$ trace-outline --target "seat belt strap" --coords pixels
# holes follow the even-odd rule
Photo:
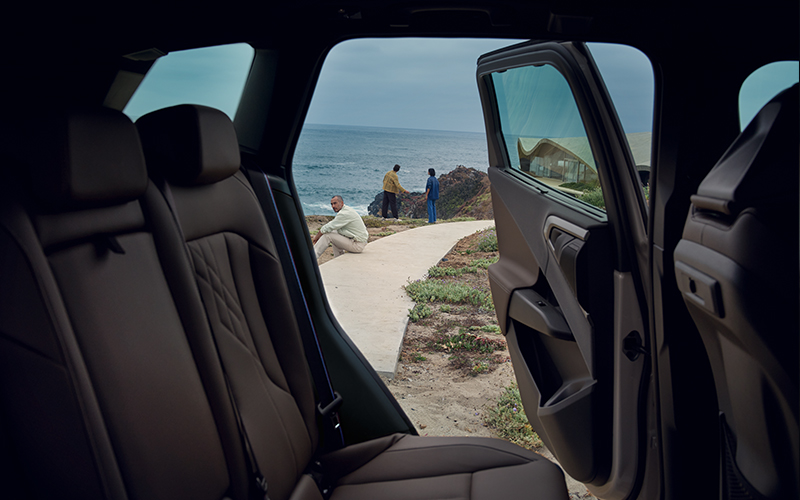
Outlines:
[[[243,165],[243,170],[255,192],[264,213],[281,261],[292,301],[295,307],[296,315],[308,364],[318,395],[317,411],[322,416],[326,435],[326,447],[331,451],[345,446],[337,410],[344,399],[333,389],[308,306],[300,281],[295,262],[290,250],[288,239],[281,221],[268,178],[260,169]]]

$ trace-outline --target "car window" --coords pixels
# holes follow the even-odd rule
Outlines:
[[[627,139],[637,171],[643,187],[645,196],[649,198],[649,186],[651,166],[651,152],[654,97],[654,76],[652,65],[646,55],[637,49],[626,45],[599,43],[589,43],[588,45],[616,110]]]
[[[539,65],[511,69],[492,74],[501,127],[510,166],[551,187],[566,191],[593,205],[604,208],[595,159],[579,111],[568,82],[557,69],[549,65]]]
[[[739,101],[740,126],[743,131],[762,107],[778,93],[798,82],[799,65],[797,61],[781,61],[768,64],[761,67],[749,75],[740,88]]]
[[[134,121],[139,117],[152,111],[166,107],[182,104],[200,104],[220,109],[233,119],[235,115],[254,55],[254,50],[249,44],[235,44],[172,52],[156,61],[123,111]]]
[[[553,188],[558,189],[598,208],[606,209],[595,160],[578,108],[568,83],[564,77],[555,67],[548,65],[536,65],[495,73],[492,77],[497,99],[503,136],[509,163],[512,167]],[[588,44],[605,82],[623,127],[641,181],[647,196],[651,161],[651,138],[654,89],[652,67],[644,54],[631,47],[607,44]]]

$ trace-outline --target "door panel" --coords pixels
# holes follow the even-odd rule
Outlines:
[[[641,310],[629,271],[625,244],[618,223],[626,205],[618,193],[627,192],[616,183],[637,177],[620,172],[635,171],[628,147],[617,120],[615,128],[606,126],[617,118],[607,96],[598,99],[597,91],[605,90],[584,45],[549,43],[516,47],[481,57],[478,67],[478,82],[484,109],[491,166],[489,170],[500,258],[488,271],[498,319],[507,339],[525,409],[532,426],[569,474],[610,498],[625,498],[632,490],[638,464],[638,413],[643,364],[642,356],[626,356],[622,349],[642,332]],[[575,198],[575,192],[558,186],[565,183],[569,186],[595,187],[600,203],[592,205]],[[614,412],[617,408],[626,410],[626,419]],[[622,422],[629,428],[620,436]],[[614,440],[625,440],[623,447]]]

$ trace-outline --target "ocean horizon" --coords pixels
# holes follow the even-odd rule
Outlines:
[[[413,192],[424,192],[428,168],[435,168],[437,178],[461,165],[485,172],[489,169],[485,133],[336,125],[306,124],[301,133],[293,160],[293,175],[305,215],[333,215],[329,199],[336,194],[343,197],[345,204],[355,209],[359,214],[366,215],[368,206],[382,190],[382,177],[398,163],[402,167],[398,174],[402,187]]]

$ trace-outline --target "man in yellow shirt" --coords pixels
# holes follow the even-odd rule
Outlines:
[[[392,213],[394,218],[399,219],[399,215],[397,207],[396,195],[401,191],[405,193],[409,192],[400,185],[397,173],[400,169],[400,165],[396,164],[393,169],[385,174],[383,181],[383,185],[384,193],[382,205],[382,217],[387,219],[387,208],[391,206]]]
[[[336,194],[331,200],[331,205],[336,215],[334,219],[321,227],[319,232],[312,239],[317,259],[321,256],[330,244],[333,248],[334,258],[342,255],[345,251],[353,253],[361,253],[367,245],[369,235],[363,220],[353,208],[344,205],[342,197]]]

